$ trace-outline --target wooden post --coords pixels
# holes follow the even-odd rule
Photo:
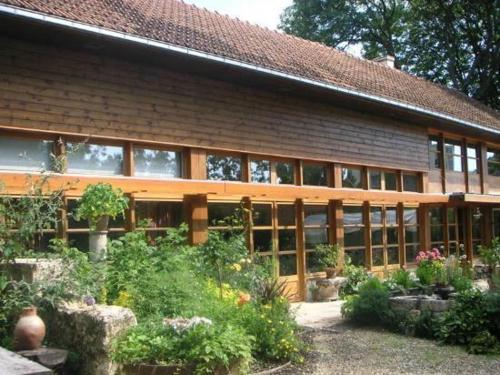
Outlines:
[[[208,204],[207,195],[185,195],[184,200],[186,208],[187,220],[189,224],[189,241],[191,245],[201,244],[207,241],[208,235]]]
[[[444,147],[445,142],[444,135],[441,133],[439,136],[440,142],[440,146],[441,150],[440,155],[441,172],[442,186],[442,193],[445,194],[446,192],[446,176],[445,155],[445,145]],[[439,143],[438,146],[439,148]]]
[[[462,162],[465,179],[465,192],[468,193],[470,192],[469,181],[468,161],[467,146],[467,139],[463,137],[462,144]]]
[[[481,194],[488,194],[489,189],[487,177],[488,177],[487,154],[487,147],[485,143],[481,143],[479,146],[480,159],[479,162],[480,162],[479,169],[480,173],[481,189]]]
[[[126,142],[124,145],[124,156],[123,163],[124,168],[123,172],[125,176],[134,176],[134,171],[135,169],[134,164],[133,147],[131,142]]]
[[[67,209],[67,198],[63,196],[63,202],[62,206],[58,211],[58,216],[59,221],[57,226],[56,231],[57,238],[67,241],[67,230],[68,226]]]
[[[305,276],[306,270],[305,247],[304,218],[304,211],[303,209],[304,205],[302,199],[297,199],[295,203],[296,217],[296,236],[297,250],[296,248],[297,260],[298,288],[298,292],[300,300],[304,300],[306,296],[306,287]]]
[[[418,215],[419,235],[420,246],[421,250],[430,249],[431,245],[430,232],[429,207],[429,206],[422,203],[419,207]]]
[[[472,222],[473,224],[472,215],[472,207],[464,207],[465,223],[465,247],[466,255],[468,260],[472,260],[473,258],[473,252],[472,229]]]
[[[332,241],[340,246],[341,250],[339,256],[338,266],[341,271],[344,267],[345,263],[344,236],[343,217],[343,204],[341,200],[329,200],[329,207],[330,230]]]
[[[299,186],[302,186],[303,184],[303,164],[302,160],[296,160],[295,165],[294,176],[295,174],[295,184]]]
[[[399,241],[400,261],[400,265],[402,266],[406,265],[405,237],[404,214],[404,207],[403,203],[398,203],[397,208],[398,233]]]
[[[336,188],[342,188],[342,165],[337,163],[335,163],[333,167],[333,187]]]
[[[186,151],[186,177],[189,179],[199,179],[203,180],[207,179],[207,155],[206,150],[197,148],[191,148]]]
[[[244,212],[244,217],[246,229],[246,233],[245,233],[247,244],[250,254],[253,254],[254,245],[253,244],[253,233],[252,229],[253,225],[252,214],[252,203],[250,197],[243,197],[242,200],[243,208],[248,211]]]
[[[129,200],[129,206],[127,210],[126,211],[126,217],[125,215],[126,223],[126,230],[129,231],[134,231],[136,228],[136,222],[135,199],[133,195],[134,194],[127,194],[127,196]]]
[[[372,261],[371,240],[371,236],[370,213],[370,202],[366,201],[362,205],[363,211],[364,231],[365,253],[365,267],[371,270],[372,268]]]
[[[483,207],[482,211],[483,215],[483,245],[487,245],[486,246],[490,245],[493,238],[493,212],[491,207]]]
[[[243,154],[241,158],[241,174],[242,182],[251,182],[250,158],[249,158],[248,154]]]

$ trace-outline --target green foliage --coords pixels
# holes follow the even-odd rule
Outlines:
[[[455,303],[451,309],[444,313],[439,319],[439,326],[436,335],[439,340],[446,343],[468,345],[474,337],[488,329],[489,323],[488,316],[484,304],[484,295],[479,291],[475,290],[471,290],[460,293],[457,297]]]
[[[252,338],[242,330],[231,325],[212,325],[200,324],[182,332],[177,332],[171,328],[158,324],[147,324],[134,327],[115,342],[112,358],[118,363],[127,364],[139,364],[143,363],[156,364],[195,364],[195,374],[212,374],[217,369],[224,368],[228,369],[236,360],[241,363],[244,371],[251,357]]]
[[[333,245],[329,244],[320,244],[315,247],[315,253],[318,257],[318,261],[319,265],[325,268],[329,267],[334,268],[338,265],[338,259],[341,248],[338,244]]]
[[[481,246],[479,250],[479,254],[483,262],[487,265],[493,269],[496,267],[500,266],[500,236],[491,241],[490,246]]]
[[[498,352],[498,341],[495,337],[486,330],[479,333],[473,337],[468,347],[469,353],[474,354],[486,354]]]
[[[443,264],[439,261],[427,260],[419,262],[416,272],[416,275],[422,285],[427,286],[436,283],[443,274]]]
[[[379,279],[375,278],[370,278],[360,286],[358,294],[347,299],[342,307],[342,315],[347,318],[355,322],[362,324],[380,324],[386,322],[387,318],[390,313],[389,300],[389,292]]]
[[[288,33],[341,49],[361,44],[364,57],[370,59],[388,55],[395,56],[395,66],[419,76],[452,87],[495,108],[500,105],[499,98],[500,76],[497,63],[499,59],[500,51],[496,46],[498,31],[496,24],[496,2],[467,0],[443,2],[428,0],[382,0],[378,1],[364,0],[294,0],[293,4],[285,10],[281,17],[281,29]]]
[[[85,189],[83,196],[79,199],[77,208],[75,213],[75,217],[77,220],[84,219],[88,220],[92,230],[95,230],[98,222],[102,217],[108,216],[112,218],[123,215],[128,206],[128,198],[124,197],[123,192],[118,188],[114,189],[110,183],[99,183],[94,185],[88,185]]]
[[[280,279],[276,277],[268,276],[256,280],[254,287],[252,290],[254,298],[262,304],[265,305],[269,304],[281,297],[286,297],[286,281]]]
[[[361,266],[356,266],[352,264],[350,258],[346,256],[345,264],[343,274],[347,279],[346,283],[341,290],[341,295],[342,297],[350,295],[357,294],[360,285],[369,279],[369,276],[365,268]]]
[[[410,272],[407,271],[403,269],[400,269],[391,274],[390,279],[390,283],[398,286],[406,290],[417,286],[417,283],[412,278]]]

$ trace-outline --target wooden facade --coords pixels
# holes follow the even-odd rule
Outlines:
[[[376,113],[241,84],[142,61],[122,59],[83,48],[58,44],[44,44],[3,36],[0,41],[0,139],[42,139],[54,142],[54,151],[64,157],[68,153],[66,146],[79,143],[112,146],[120,150],[120,170],[115,173],[75,173],[69,160],[67,173],[55,174],[51,182],[53,188],[69,183],[71,187],[66,193],[67,210],[88,184],[106,180],[121,188],[131,199],[131,206],[125,221],[112,226],[111,232],[117,235],[135,228],[139,220],[151,214],[158,220],[154,233],[185,220],[189,226],[191,243],[206,241],[208,230],[217,230],[210,217],[241,203],[270,217],[266,222],[252,222],[248,240],[251,251],[276,258],[280,275],[286,278],[296,299],[305,299],[306,281],[321,274],[310,267],[314,260],[313,244],[323,242],[338,243],[345,248],[345,253],[380,275],[413,263],[415,251],[441,245],[445,252],[475,256],[475,246],[488,243],[493,236],[499,235],[500,178],[488,173],[488,150],[500,150],[500,144],[484,137],[473,138],[460,132],[453,133],[416,121],[398,120],[382,112]],[[178,159],[178,176],[171,178],[138,175],[136,149],[169,151]],[[0,169],[0,177],[8,194],[21,194],[25,188],[26,172],[11,165]],[[215,156],[233,158],[237,180],[213,180],[207,166]],[[53,234],[69,240],[82,238],[87,232],[63,215],[61,226]],[[447,141],[460,145],[460,155],[446,155]],[[254,175],[257,161],[264,170],[260,182]],[[438,150],[433,154],[430,139],[437,139]],[[447,160],[456,160],[453,166],[457,171],[446,169]],[[440,159],[439,167],[430,164],[435,153]],[[467,156],[469,146],[477,150],[477,156]],[[289,181],[279,174],[286,165]]]

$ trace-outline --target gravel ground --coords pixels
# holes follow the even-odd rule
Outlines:
[[[338,322],[332,326],[322,329],[307,329],[305,334],[311,344],[311,349],[307,355],[304,365],[287,368],[279,373],[280,375],[303,374],[357,374],[411,374],[426,375],[435,374],[500,375],[500,356],[488,356],[470,355],[465,352],[463,348],[451,346],[440,346],[433,341],[404,336],[377,329],[354,327],[342,322]]]

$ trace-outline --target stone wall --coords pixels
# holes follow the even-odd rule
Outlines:
[[[29,283],[47,281],[57,279],[63,275],[63,267],[61,259],[46,259],[24,258],[16,258],[13,262],[5,263],[0,263],[0,271],[4,272],[8,278],[18,281],[24,280]]]

